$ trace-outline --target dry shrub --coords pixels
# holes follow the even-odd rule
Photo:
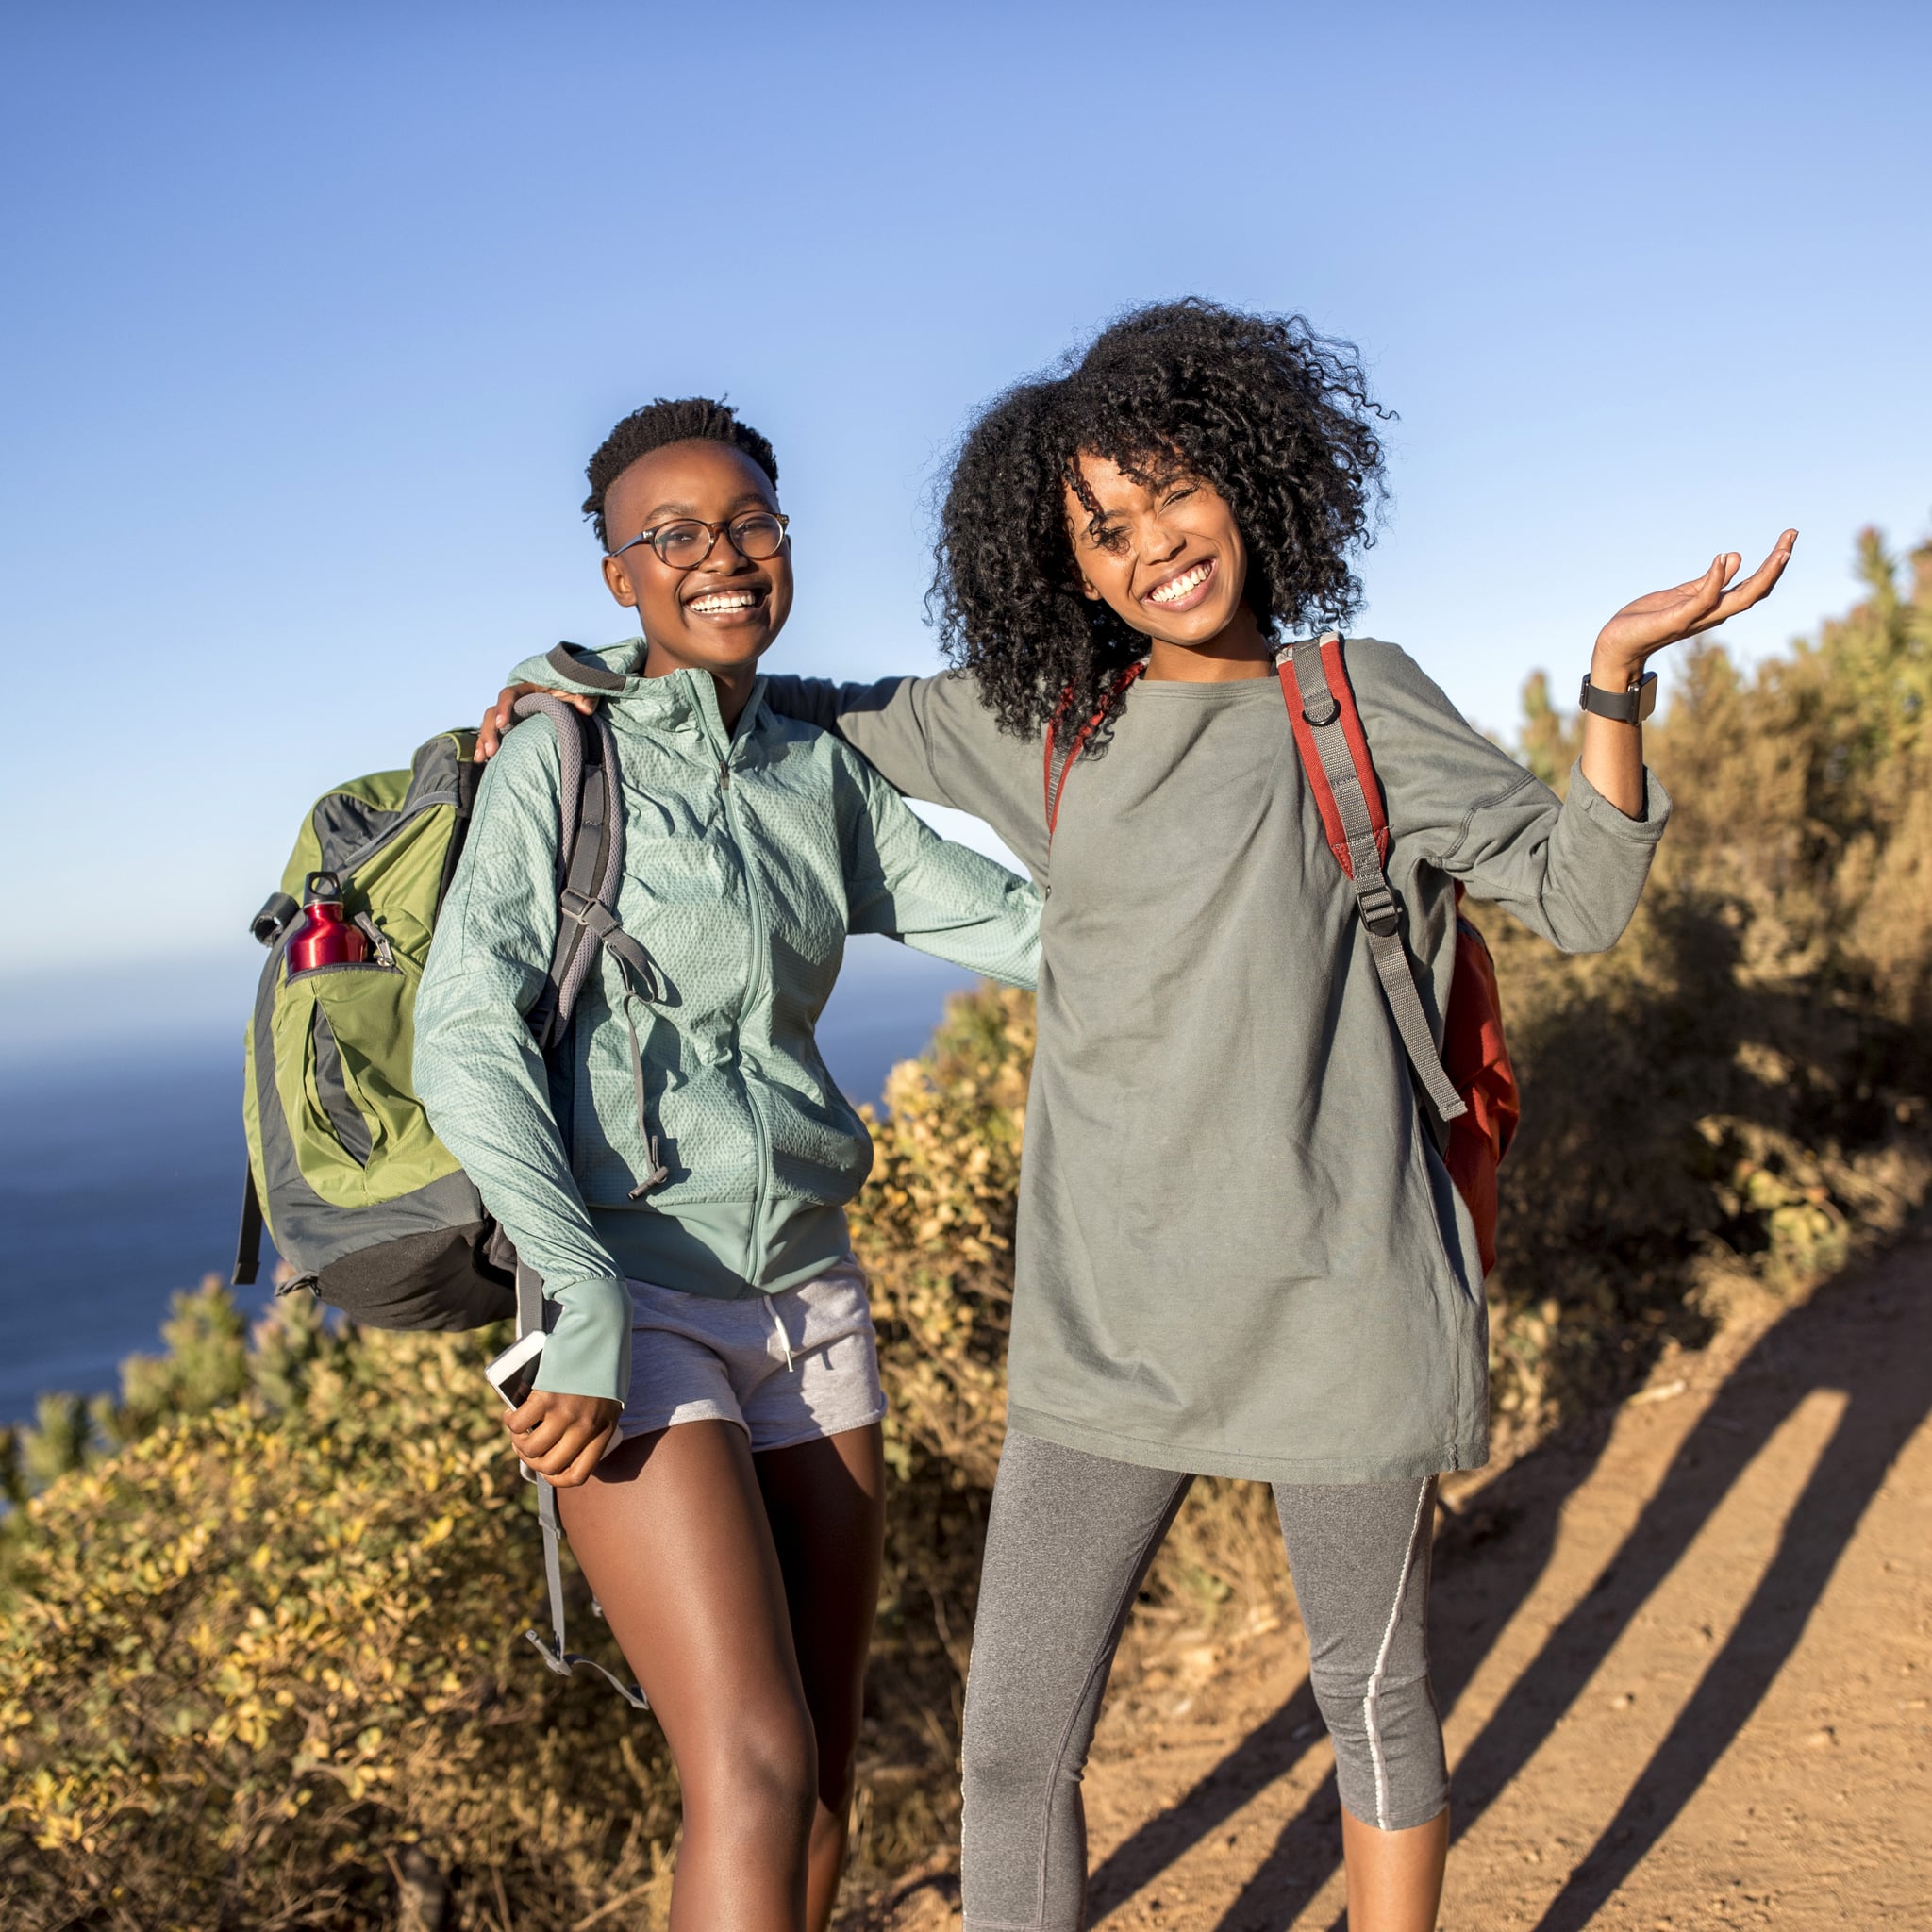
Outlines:
[[[257,1329],[248,1394],[166,1423],[47,1488],[8,1526],[0,1640],[0,1889],[13,1924],[142,1927],[371,1927],[394,1924],[396,1874],[409,1861],[452,1891],[457,1924],[485,1926],[501,1888],[525,1932],[567,1927],[626,1891],[649,1895],[675,1814],[659,1735],[610,1697],[552,1676],[520,1637],[541,1608],[532,1514],[478,1373],[501,1337],[328,1336],[304,1304],[281,1304]],[[226,1296],[210,1283],[188,1312],[219,1332]],[[166,1369],[134,1367],[127,1383],[149,1391]]]
[[[547,1673],[520,1634],[541,1616],[541,1578],[531,1507],[479,1374],[504,1336],[410,1337],[323,1327],[306,1298],[278,1304],[251,1336],[213,1281],[176,1301],[165,1355],[126,1364],[121,1401],[86,1407],[57,1397],[21,1452],[43,1490],[8,1524],[0,1574],[0,1890],[13,1923],[138,1927],[388,1927],[406,1890],[441,1897],[452,1926],[497,1927],[506,1904],[518,1932],[661,1921],[676,1816],[675,1781],[658,1732],[592,1682],[565,1683]],[[954,1003],[925,1058],[893,1072],[874,1182],[853,1215],[855,1242],[872,1269],[883,1374],[891,1393],[889,1546],[857,1818],[855,1874],[860,1886],[942,1855],[957,1832],[956,1737],[985,1509],[1000,1442],[1014,1204],[1031,1033],[1031,1001],[992,990]],[[594,1649],[601,1635],[576,1585],[574,1636]]]
[[[300,1310],[278,1310],[247,1345],[214,1290],[179,1304],[166,1358],[130,1368],[118,1405],[52,1399],[0,1476],[43,1491],[8,1522],[0,1558],[0,1892],[15,1924],[127,1927],[389,1927],[413,1894],[412,1919],[522,1932],[661,1920],[675,1796],[657,1731],[593,1685],[556,1680],[520,1641],[541,1598],[534,1524],[476,1371],[498,1338],[330,1337]],[[1633,931],[1610,956],[1565,960],[1495,915],[1487,918],[1526,1094],[1525,1128],[1508,1163],[1495,1304],[1495,1398],[1520,1438],[1620,1392],[1666,1343],[1701,1336],[1730,1280],[1789,1290],[1890,1229],[1925,1191],[1932,1068],[1932,549],[1920,551],[1912,595],[1868,536],[1869,601],[1747,679],[1717,647],[1698,651],[1650,750],[1678,806]],[[987,1505],[1001,1437],[1015,1198],[1034,1022],[1027,997],[991,989],[955,1001],[924,1058],[894,1071],[853,1235],[872,1275],[891,1413],[889,1551],[858,1797],[858,1884],[945,1859],[957,1827],[957,1733]],[[1266,1488],[1202,1482],[1145,1592],[1149,1624],[1208,1657],[1207,1635],[1267,1630],[1287,1591]],[[1532,684],[1525,755],[1553,779],[1569,767],[1571,730]]]
[[[1697,1342],[1738,1280],[1785,1292],[1840,1265],[1861,1241],[1889,1233],[1925,1193],[1932,1086],[1932,545],[1918,551],[1909,597],[1874,532],[1860,545],[1871,597],[1818,638],[1744,675],[1716,644],[1691,650],[1668,715],[1646,747],[1676,807],[1642,904],[1626,938],[1610,955],[1564,959],[1495,913],[1482,920],[1496,953],[1525,1101],[1524,1128],[1504,1169],[1500,1265],[1492,1281],[1494,1399],[1503,1419],[1529,1434],[1615,1392],[1671,1341]],[[1536,680],[1528,691],[1530,762],[1555,781],[1569,770],[1574,740]]]

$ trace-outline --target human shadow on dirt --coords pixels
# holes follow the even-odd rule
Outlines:
[[[1581,1687],[1612,1641],[1671,1568],[1735,1476],[1808,1394],[1841,1390],[1849,1400],[1787,1519],[1774,1555],[1728,1638],[1624,1800],[1538,1924],[1537,1932],[1574,1932],[1585,1925],[1667,1831],[1762,1701],[1793,1650],[1889,1468],[1932,1408],[1932,1301],[1904,1291],[1903,1270],[1897,1265],[1851,1291],[1822,1296],[1781,1322],[1731,1378],[1684,1446],[1665,1485],[1626,1541],[1625,1551],[1545,1647],[1553,1685]],[[1527,1752],[1510,1746],[1501,1709],[1478,1744],[1496,1732],[1496,1743],[1471,1786],[1474,1816]]]
[[[1289,1770],[1322,1739],[1324,1729],[1309,1683],[1305,1682],[1286,1703],[1259,1725],[1173,1807],[1139,1827],[1089,1878],[1090,1916],[1096,1922],[1201,1841]]]
[[[1461,1757],[1454,1777],[1455,1834],[1463,1836],[1533,1757],[1772,1436],[1814,1391],[1842,1391],[1849,1399],[1829,1442],[1790,1511],[1775,1555],[1734,1628],[1627,1797],[1541,1921],[1536,1932],[1577,1932],[1662,1837],[1759,1704],[1791,1652],[1887,1469],[1932,1407],[1932,1298],[1909,1292],[1910,1253],[1825,1287],[1767,1332],[1735,1369],[1685,1441],[1619,1551],[1548,1637]],[[1563,1505],[1596,1461],[1613,1417],[1582,1437],[1557,1442],[1524,1459],[1475,1498],[1468,1520],[1444,1526],[1434,1621],[1434,1681],[1445,1707],[1461,1693],[1546,1567]],[[1314,1708],[1306,1685],[1173,1807],[1134,1833],[1093,1874],[1094,1919],[1131,1895],[1284,1773],[1316,1739],[1304,1729]],[[1340,1820],[1332,1775],[1284,1827],[1270,1853],[1217,1924],[1217,1932],[1286,1932],[1331,1876],[1340,1857]]]
[[[1541,1574],[1553,1549],[1562,1498],[1587,1480],[1609,1435],[1609,1418],[1599,1418],[1536,1452],[1458,1512],[1446,1506],[1440,1514],[1434,1558],[1437,1583],[1432,1608],[1432,1684],[1444,1708],[1455,1702],[1498,1634]],[[1092,1873],[1089,1890],[1091,1917],[1096,1923],[1215,1831],[1323,1740],[1324,1726],[1306,1679],[1285,1705],[1257,1726],[1174,1805],[1137,1829]],[[1282,1834],[1219,1924],[1219,1932],[1247,1932],[1287,1924],[1308,1904],[1341,1858],[1341,1805],[1332,1771]],[[1485,1595],[1477,1604],[1457,1599],[1454,1584],[1479,1563]],[[1540,1483],[1520,1480],[1533,1466],[1543,1474]]]
[[[1322,1741],[1324,1729],[1309,1683],[1304,1682],[1286,1704],[1257,1726],[1174,1806],[1137,1829],[1094,1872],[1090,1882],[1090,1911],[1095,1923],[1216,1830]],[[1439,1579],[1432,1617],[1432,1678],[1440,1702],[1454,1702],[1494,1638],[1539,1578],[1553,1548],[1557,1509],[1526,1508],[1504,1491],[1507,1477],[1488,1488],[1464,1513],[1444,1510],[1440,1518],[1434,1562],[1439,1578],[1459,1576],[1473,1552],[1507,1551],[1508,1569],[1491,1578],[1508,1591],[1507,1602],[1448,1606]],[[1290,1920],[1315,1893],[1341,1857],[1341,1812],[1333,1773],[1290,1824],[1223,1921],[1224,1931],[1287,1923],[1271,1912],[1292,1895]],[[1561,1461],[1561,1494],[1586,1480],[1609,1433],[1607,1424],[1580,1432],[1525,1460]],[[1444,1643],[1445,1623],[1457,1625]]]

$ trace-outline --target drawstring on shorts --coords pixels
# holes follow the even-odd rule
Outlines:
[[[763,1297],[774,1329],[784,1354],[788,1370],[795,1373],[797,1365],[786,1328],[776,1307],[774,1297],[767,1295]]]

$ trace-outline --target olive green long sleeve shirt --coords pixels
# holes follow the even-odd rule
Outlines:
[[[1001,733],[968,675],[851,684],[774,678],[771,703],[837,731],[900,791],[985,818],[1051,891],[1042,922],[1038,1041],[1027,1110],[1009,1369],[1009,1425],[1080,1450],[1159,1468],[1310,1483],[1388,1480],[1480,1464],[1487,1453],[1487,1331],[1475,1234],[1421,1115],[1356,907],[1301,771],[1278,682],[1134,684],[1101,757],[1083,758],[1067,779],[1056,835],[1046,837],[1040,739]],[[1566,951],[1611,946],[1635,910],[1670,805],[1648,774],[1642,816],[1624,817],[1577,771],[1563,800],[1471,725],[1404,650],[1354,638],[1345,658],[1393,831],[1387,871],[1438,1032],[1454,965],[1454,886],[1460,881]]]

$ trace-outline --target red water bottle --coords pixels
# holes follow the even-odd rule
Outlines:
[[[364,962],[369,956],[370,942],[364,932],[344,918],[340,878],[334,873],[319,872],[308,874],[305,882],[305,905],[301,918],[290,939],[287,954],[290,973],[301,973],[324,966]]]

